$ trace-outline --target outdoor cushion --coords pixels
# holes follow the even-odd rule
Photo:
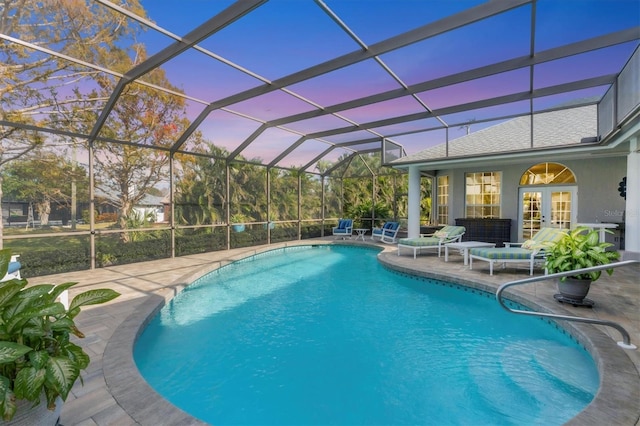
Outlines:
[[[469,252],[470,255],[478,256],[483,258],[495,260],[529,260],[532,254],[531,250],[519,248],[472,248]]]
[[[379,238],[381,242],[390,244],[391,243],[395,243],[397,234],[399,230],[400,222],[384,222],[381,227],[372,229],[372,234],[371,239]]]
[[[530,240],[526,240],[522,243],[521,248],[531,250],[535,248],[537,244],[534,240],[528,239]]]
[[[563,238],[565,234],[561,229],[545,227],[539,230],[532,238],[533,241],[537,242],[538,246],[541,243],[550,244],[554,244]]]
[[[446,233],[448,237],[451,237],[464,233],[467,229],[463,226],[446,225],[439,231],[437,232],[446,232]]]
[[[21,263],[17,261],[14,261],[9,263],[7,274],[12,274],[21,269]]]
[[[398,245],[398,255],[400,255],[401,247],[405,247],[411,249],[415,259],[417,252],[421,252],[421,249],[438,249],[438,256],[440,256],[441,250],[444,245],[451,242],[460,241],[466,230],[465,226],[451,226],[447,225],[440,230],[443,236],[438,237],[432,236],[424,236],[413,238],[404,238],[399,240]]]
[[[404,238],[399,240],[399,244],[407,246],[421,247],[432,246],[437,246],[440,242],[440,238],[430,237],[418,237],[416,238]]]
[[[433,237],[438,238],[446,238],[448,234],[446,231],[441,230],[439,231],[434,232]]]
[[[334,236],[339,236],[343,238],[347,237],[351,237],[353,224],[353,219],[339,219],[338,226],[333,227],[332,231]]]

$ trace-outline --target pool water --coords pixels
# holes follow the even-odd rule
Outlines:
[[[511,314],[500,308],[493,295],[436,280],[412,277],[385,269],[376,259],[377,250],[344,246],[304,246],[271,251],[228,265],[196,281],[165,306],[146,328],[135,345],[134,359],[142,375],[158,393],[191,415],[211,424],[282,425],[475,425],[482,424],[559,425],[573,417],[592,400],[598,388],[598,374],[592,358],[573,339],[547,321]]]

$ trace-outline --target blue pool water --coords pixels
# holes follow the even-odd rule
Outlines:
[[[387,270],[376,259],[377,250],[340,246],[306,246],[272,251],[226,266],[196,281],[165,306],[142,333],[134,348],[134,358],[143,377],[166,399],[201,420],[212,424],[281,425],[517,425],[560,425],[578,413],[593,399],[598,387],[598,373],[591,357],[572,338],[543,320],[514,315],[501,309],[492,295],[435,280],[417,278]]]

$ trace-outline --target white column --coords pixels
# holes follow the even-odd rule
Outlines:
[[[640,151],[640,142],[637,136],[630,139],[630,152],[627,158],[626,191],[625,233],[625,251],[635,252],[636,254],[640,254]]]
[[[420,172],[418,166],[410,166],[408,176],[408,238],[414,238],[419,236],[420,232],[420,199],[421,195],[420,184]]]

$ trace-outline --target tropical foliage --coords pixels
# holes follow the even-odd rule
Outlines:
[[[343,216],[353,217],[360,226],[370,227],[374,216],[377,226],[381,221],[406,217],[407,176],[381,168],[377,170],[381,175],[343,178],[327,176],[323,179],[318,175],[293,169],[268,168],[263,165],[246,162],[239,156],[239,162],[227,162],[224,157],[229,153],[200,137],[201,155],[178,153],[174,159],[174,210],[166,212],[175,214],[175,253],[197,253],[234,247],[240,247],[321,236],[323,226],[332,226],[334,219]],[[95,227],[114,229],[122,226],[115,219],[122,218],[127,232],[98,234],[95,240],[97,266],[113,265],[169,257],[173,252],[169,228],[170,214],[164,215],[165,222],[156,222],[137,213],[141,209],[135,208],[128,214],[104,212],[94,217]],[[11,247],[29,259],[29,273],[38,274],[57,273],[87,268],[90,261],[89,238],[78,238],[79,244],[68,248],[59,237],[52,237],[56,244],[43,244],[34,239],[11,240]],[[277,227],[248,226],[243,235],[232,234],[228,243],[225,225],[236,222],[255,223],[275,222]],[[69,194],[70,178],[62,177],[52,184],[52,191],[58,190],[63,194]],[[24,181],[38,180],[35,173],[15,180],[17,192]],[[82,214],[86,224],[81,226],[80,230],[88,230],[89,216],[86,207]],[[78,186],[82,195],[77,199],[86,199],[88,189],[84,183]],[[429,202],[430,187],[423,184],[423,201]],[[195,240],[189,227],[203,227]],[[240,214],[244,216],[241,221],[227,216],[227,212],[231,215]],[[32,170],[42,169],[37,162],[28,168]],[[81,176],[86,176],[87,170],[80,164]],[[63,161],[56,175],[63,176]],[[10,233],[25,232],[24,228],[20,231],[10,227]],[[20,169],[23,160],[18,160],[14,165]],[[54,226],[45,232],[58,232]],[[37,227],[30,232],[39,232]]]
[[[21,39],[97,65],[94,69],[79,61],[42,61],[42,55],[26,45],[7,43],[0,45],[0,120],[22,124],[18,126],[0,126],[0,179],[6,176],[11,213],[23,220],[25,205],[34,204],[40,225],[72,219],[72,229],[92,233],[71,249],[77,262],[64,262],[64,266],[79,268],[95,255],[99,266],[172,255],[171,241],[186,242],[193,228],[204,227],[196,232],[205,249],[217,249],[322,235],[324,222],[349,214],[365,222],[406,217],[407,176],[381,166],[379,154],[344,155],[333,162],[318,160],[316,173],[265,165],[259,158],[245,158],[239,152],[230,157],[228,143],[208,140],[200,131],[192,132],[179,150],[170,150],[191,123],[187,118],[187,102],[162,68],[154,68],[134,83],[121,80],[120,75],[144,66],[148,52],[135,41],[142,28],[135,20],[122,20],[120,15],[98,2],[46,2],[7,0],[1,3],[0,33],[20,35]],[[56,243],[43,244],[31,239],[10,240],[32,261],[29,266],[41,272],[48,259],[63,259],[68,248]],[[132,213],[148,194],[169,194],[174,204],[164,223],[155,223]],[[231,214],[243,214],[247,223],[277,222],[276,229],[247,226],[248,232],[225,239]],[[127,1],[127,9],[144,18],[146,14],[139,0]],[[46,232],[57,242],[56,229],[31,229],[32,233]],[[100,234],[99,230],[108,227],[135,231]],[[46,133],[29,130],[32,124],[53,130]],[[429,200],[431,190],[425,186],[422,199]],[[19,232],[14,226],[5,232],[15,235]],[[0,248],[4,241],[0,224]]]
[[[67,132],[90,126],[85,119],[100,110],[104,103],[104,93],[94,90],[96,86],[107,83],[111,78],[98,69],[90,68],[77,62],[64,60],[43,61],[41,53],[26,45],[15,43],[1,43],[0,48],[0,61],[3,65],[0,72],[0,121],[19,123],[26,126],[0,126],[0,167],[44,146],[47,141],[42,133],[32,130],[27,126],[34,125],[57,129]],[[134,49],[135,34],[141,30],[133,21],[123,21],[119,14],[94,3],[69,1],[42,2],[18,0],[6,0],[1,3],[0,34],[20,34],[21,39],[36,44],[42,48],[50,48],[70,57],[81,58],[87,62],[114,69],[122,69],[129,57],[127,50]],[[137,0],[133,0],[127,6],[144,17],[144,11]],[[79,143],[72,136],[60,136],[58,141],[66,144]],[[0,197],[2,194],[2,174],[0,174]],[[2,243],[2,226],[0,222],[0,246]]]
[[[229,153],[224,149],[209,145],[208,150],[201,152],[208,155],[192,155],[180,154],[176,156],[178,173],[178,177],[176,180],[175,203],[176,223],[183,225],[208,225],[224,221],[225,215],[225,207],[227,202],[226,179],[226,163],[223,158]],[[202,136],[197,132],[198,137]]]
[[[620,252],[606,250],[614,245],[606,242],[600,242],[599,237],[599,231],[592,228],[582,226],[574,229],[566,233],[560,241],[545,250],[546,256],[546,267],[549,273],[569,272],[573,270],[608,264],[620,258]],[[582,274],[577,274],[574,278],[596,280],[601,276],[601,271],[595,271]],[[613,274],[613,269],[606,269],[609,275]]]
[[[5,197],[14,200],[24,200],[34,205],[42,226],[48,225],[48,219],[53,204],[68,207],[72,205],[74,195],[72,189],[75,185],[75,192],[81,194],[83,201],[87,201],[89,184],[86,170],[68,161],[62,156],[49,152],[43,152],[36,156],[26,156],[20,160],[12,162],[5,167],[3,184]]]
[[[6,422],[14,416],[16,409],[16,399],[22,399],[37,403],[44,392],[49,409],[54,409],[58,396],[64,401],[81,373],[89,364],[90,359],[81,347],[71,341],[70,336],[85,337],[75,324],[74,319],[84,306],[99,304],[115,299],[120,294],[110,289],[100,289],[85,291],[75,296],[67,308],[60,302],[56,300],[63,292],[76,284],[71,282],[58,285],[48,284],[28,286],[27,281],[16,279],[0,283],[0,415]],[[0,250],[0,276],[5,276],[11,257],[10,250]]]

